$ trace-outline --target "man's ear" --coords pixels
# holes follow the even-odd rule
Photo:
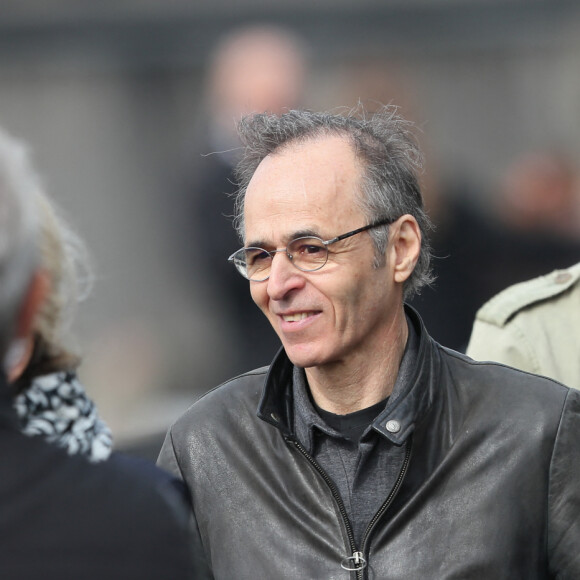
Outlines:
[[[34,336],[32,333],[25,339],[17,339],[12,342],[5,356],[4,364],[5,370],[9,383],[13,383],[23,374],[29,363],[33,353],[35,342]]]
[[[418,260],[421,248],[421,233],[420,228],[415,218],[409,214],[405,214],[392,224],[389,235],[390,258],[391,258],[395,282],[402,284],[407,280],[413,271]]]
[[[15,339],[26,339],[34,333],[34,320],[44,301],[48,291],[50,283],[47,273],[43,270],[37,270],[32,277],[32,278],[21,305],[19,314],[16,322],[15,335]]]
[[[4,359],[4,368],[10,384],[19,378],[27,366],[34,348],[34,324],[35,318],[45,299],[50,284],[47,273],[39,269],[32,277],[20,308],[16,322],[15,333]]]

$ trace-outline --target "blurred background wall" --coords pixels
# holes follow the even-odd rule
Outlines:
[[[114,432],[118,446],[153,453],[166,426],[195,398],[231,373],[222,356],[237,350],[224,297],[203,260],[204,248],[192,199],[206,194],[193,185],[212,147],[206,123],[215,97],[208,88],[216,48],[224,37],[241,27],[263,23],[282,27],[298,39],[305,69],[298,103],[315,110],[392,101],[419,124],[427,158],[424,179],[430,211],[446,233],[446,202],[454,199],[471,217],[458,219],[465,226],[474,215],[477,227],[461,227],[450,248],[441,243],[440,262],[463,247],[465,268],[458,263],[425,300],[436,338],[460,350],[464,346],[467,320],[472,320],[477,304],[511,280],[509,275],[478,294],[467,287],[460,290],[472,299],[465,307],[463,327],[446,339],[454,315],[453,307],[438,300],[447,288],[459,288],[472,268],[476,279],[499,268],[503,238],[486,227],[491,222],[511,227],[511,216],[529,216],[513,227],[557,237],[565,246],[518,275],[522,277],[560,262],[578,259],[578,161],[580,154],[580,2],[568,0],[281,0],[119,0],[113,1],[22,0],[3,2],[0,12],[0,124],[29,144],[48,189],[84,237],[94,258],[97,281],[92,297],[80,308],[75,330],[85,357],[80,376]],[[526,197],[530,187],[510,174],[524,154],[552,155],[567,166],[569,181],[556,192],[540,193],[539,198],[552,201],[535,212]],[[557,178],[546,177],[550,188]]]

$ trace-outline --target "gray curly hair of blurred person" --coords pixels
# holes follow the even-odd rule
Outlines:
[[[18,384],[28,384],[34,377],[51,372],[72,370],[78,366],[79,358],[65,347],[65,339],[77,303],[88,295],[93,280],[88,253],[81,239],[68,225],[53,202],[45,192],[38,174],[33,169],[26,146],[0,128],[0,321],[2,332],[0,339],[0,354],[4,356],[12,338],[11,330],[14,326],[20,304],[34,273],[39,269],[45,272],[50,283],[47,294],[34,321],[35,342],[32,357]]]
[[[41,191],[40,181],[30,165],[26,147],[0,128],[0,357],[4,358],[12,341],[16,323],[22,302],[40,262],[40,256],[38,246],[38,216],[35,204],[35,195]]]
[[[238,131],[244,147],[244,154],[236,169],[236,175],[239,187],[235,205],[234,225],[241,240],[245,238],[244,207],[245,194],[250,181],[258,166],[264,158],[282,151],[297,142],[306,142],[329,136],[342,136],[351,143],[356,157],[364,167],[363,181],[358,201],[364,214],[370,222],[386,219],[395,220],[405,214],[410,214],[417,220],[421,233],[421,250],[415,269],[404,285],[404,298],[409,299],[434,280],[431,268],[431,251],[429,236],[433,226],[425,211],[419,183],[419,173],[422,168],[422,155],[414,135],[414,125],[399,115],[395,106],[384,106],[368,115],[360,105],[342,115],[325,112],[313,112],[305,110],[292,110],[279,116],[271,114],[257,114],[245,116],[238,125]],[[384,265],[386,247],[388,240],[388,227],[374,229],[370,233],[375,246],[375,268]]]
[[[72,371],[80,365],[80,355],[68,345],[68,335],[77,305],[89,295],[94,281],[89,253],[82,239],[69,225],[54,202],[44,191],[38,191],[35,199],[39,213],[40,231],[40,266],[48,277],[49,285],[47,295],[34,321],[34,347],[30,361],[22,375],[16,383],[17,388],[25,388],[35,377],[61,371]]]

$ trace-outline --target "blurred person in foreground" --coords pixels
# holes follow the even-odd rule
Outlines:
[[[81,239],[64,220],[53,201],[40,189],[36,194],[35,201],[39,209],[40,247],[41,266],[49,282],[45,297],[34,320],[34,332],[25,339],[14,341],[6,358],[7,377],[18,393],[15,399],[15,406],[24,434],[42,437],[68,450],[70,454],[79,453],[86,455],[91,461],[103,461],[110,455],[112,448],[112,437],[110,429],[100,417],[94,403],[87,395],[76,374],[81,359],[67,344],[67,334],[77,303],[88,295],[92,279],[87,251]]]
[[[197,129],[196,157],[187,169],[191,177],[187,186],[188,210],[186,214],[188,222],[183,229],[188,238],[179,245],[194,252],[187,258],[187,268],[196,287],[200,286],[200,273],[212,300],[220,304],[226,344],[231,345],[227,359],[215,367],[219,380],[246,370],[248,363],[253,367],[267,364],[280,346],[276,335],[251,302],[243,282],[222,257],[230,255],[238,246],[238,240],[231,223],[233,218],[235,183],[234,169],[242,150],[235,126],[243,115],[255,112],[281,113],[286,110],[297,107],[302,99],[307,65],[304,48],[300,40],[288,30],[272,25],[252,25],[232,30],[216,46],[208,66],[203,122]]]
[[[200,544],[214,579],[295,578],[373,578],[570,579],[580,578],[580,446],[580,393],[550,380],[495,364],[478,363],[431,340],[418,313],[404,302],[430,281],[429,221],[425,214],[418,179],[419,152],[410,125],[388,106],[372,114],[354,110],[344,116],[295,110],[281,116],[257,115],[244,119],[239,127],[246,151],[239,167],[238,229],[245,245],[229,258],[249,283],[251,295],[277,332],[283,345],[269,367],[241,374],[203,396],[170,428],[158,462],[185,480],[190,491]]]
[[[580,390],[580,263],[566,269],[559,269],[545,275],[512,286],[499,293],[481,307],[477,313],[467,351],[468,355],[479,360],[492,360],[530,372],[550,377]]]
[[[2,477],[0,481],[0,577],[13,580],[46,579],[139,579],[192,578],[193,563],[186,502],[177,482],[166,473],[153,466],[114,454],[106,461],[91,464],[83,455],[70,456],[65,450],[38,437],[29,437],[21,432],[14,406],[15,386],[8,384],[5,370],[0,373],[0,456],[2,460]],[[39,209],[38,196],[43,197],[39,180],[31,168],[24,148],[4,132],[0,132],[0,332],[0,357],[10,369],[13,362],[6,360],[14,344],[31,341],[37,326],[36,317],[43,304],[51,282],[50,274],[43,270],[41,222],[47,216]]]

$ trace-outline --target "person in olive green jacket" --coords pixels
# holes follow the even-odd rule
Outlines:
[[[498,294],[481,307],[477,313],[466,354],[475,359],[497,361],[523,370],[550,377],[576,389],[580,389],[580,262],[568,269],[556,270],[549,274],[511,286]]]

